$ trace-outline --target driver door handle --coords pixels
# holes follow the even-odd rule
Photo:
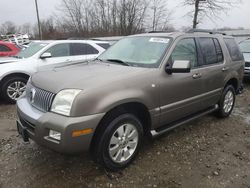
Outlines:
[[[192,79],[197,79],[202,77],[202,74],[200,73],[195,73],[192,77],[194,78]]]
[[[230,69],[227,67],[223,67],[222,70],[222,72],[224,72]]]

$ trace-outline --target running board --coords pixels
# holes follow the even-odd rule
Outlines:
[[[181,121],[179,121],[175,123],[169,125],[165,128],[160,128],[155,130],[151,130],[150,132],[152,136],[152,137],[156,137],[163,134],[180,126],[196,119],[213,112],[217,110],[220,107],[217,104],[216,105],[210,108],[205,111],[203,111],[187,118],[185,118]]]

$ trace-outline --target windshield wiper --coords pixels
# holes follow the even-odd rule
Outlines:
[[[107,61],[118,63],[122,65],[128,66],[132,66],[131,65],[121,60],[117,59],[107,59]]]

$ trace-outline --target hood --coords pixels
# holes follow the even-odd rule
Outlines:
[[[146,72],[151,69],[144,68],[132,67],[120,65],[103,63],[104,62],[92,62],[90,63],[83,63],[69,66],[61,68],[57,68],[51,71],[38,72],[32,76],[32,84],[37,87],[51,92],[56,93],[63,89],[83,89],[81,90],[90,89],[96,87],[105,87],[106,84],[111,84],[116,81],[123,80],[127,78],[130,78],[134,76],[138,76],[138,74]]]
[[[14,62],[20,61],[22,59],[18,59],[13,57],[1,57],[0,60],[0,64],[2,64]]]
[[[243,53],[244,58],[246,62],[250,62],[250,53]]]

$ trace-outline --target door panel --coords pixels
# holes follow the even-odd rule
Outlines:
[[[171,76],[164,72],[161,76],[159,81],[161,89],[160,94],[160,107],[161,111],[160,126],[165,124],[170,123],[186,116],[194,113],[204,108],[203,102],[205,90],[204,89],[204,82],[202,78],[198,69],[195,68],[198,66],[197,50],[195,40],[192,38],[186,38],[179,41],[171,54],[168,64],[172,64],[176,60],[187,60],[191,62],[192,68],[191,73],[173,73]]]
[[[197,70],[193,70],[189,73],[178,73],[170,75],[166,75],[161,77],[160,86],[161,84],[161,93],[160,97],[162,106],[160,107],[161,111],[161,119],[160,121],[162,125],[176,121],[176,120],[192,114],[204,108],[203,101],[205,96],[201,94],[204,94],[203,79],[200,78],[196,79],[193,78],[193,75],[198,73]]]

